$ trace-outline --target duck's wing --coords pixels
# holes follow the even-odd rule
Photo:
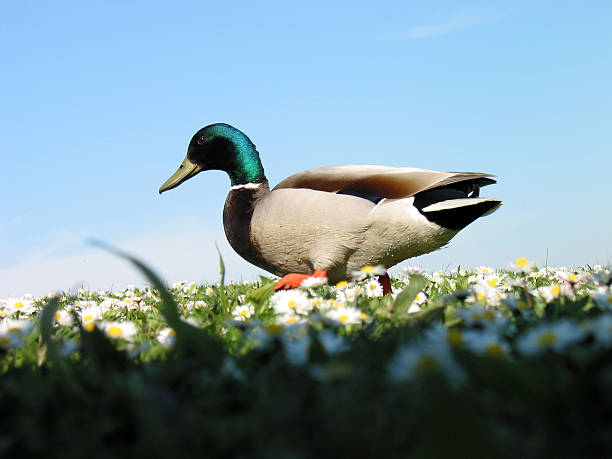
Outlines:
[[[304,171],[294,174],[280,182],[274,189],[293,188],[303,188],[336,193],[363,195],[385,198],[402,198],[412,196],[420,192],[433,189],[447,187],[456,183],[461,183],[461,188],[474,185],[474,189],[490,184],[495,183],[494,175],[475,172],[441,172],[416,168],[379,166],[375,165],[345,165],[323,167]]]

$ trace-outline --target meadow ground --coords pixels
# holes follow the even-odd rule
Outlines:
[[[393,294],[384,296],[375,278],[378,267],[364,267],[351,282],[331,286],[314,278],[299,289],[274,293],[272,278],[250,283],[224,282],[221,261],[221,282],[213,286],[178,282],[166,288],[149,268],[129,256],[119,254],[142,269],[151,284],[115,292],[89,291],[0,300],[0,457],[28,457],[43,454],[47,457],[359,457],[608,457],[612,455],[612,278],[607,267],[539,268],[521,257],[501,271],[488,267],[430,272],[411,269],[392,279]]]

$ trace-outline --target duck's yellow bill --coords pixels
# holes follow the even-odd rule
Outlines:
[[[169,190],[176,187],[193,176],[202,171],[202,168],[198,165],[192,162],[186,157],[175,173],[160,187],[159,192],[160,194],[165,191]]]

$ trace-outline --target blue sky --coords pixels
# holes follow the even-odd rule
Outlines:
[[[470,225],[444,249],[408,262],[429,269],[487,264],[499,268],[520,256],[556,266],[611,262],[609,184],[612,161],[612,31],[610,2],[302,2],[42,2],[0,2],[2,56],[0,122],[1,144],[0,297],[78,288],[120,288],[143,280],[126,262],[86,244],[88,237],[103,240],[147,260],[166,280],[217,281],[216,241],[225,257],[230,278],[251,280],[260,272],[234,254],[223,236],[221,214],[230,179],[220,171],[206,172],[161,196],[156,191],[182,161],[189,139],[198,128],[214,122],[229,122],[245,132],[257,146],[271,185],[297,171],[322,165],[361,163],[496,173],[499,183],[483,190],[483,195],[503,198],[504,206],[497,212]]]

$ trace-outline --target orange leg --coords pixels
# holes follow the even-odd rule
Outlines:
[[[284,276],[278,280],[274,287],[275,290],[281,290],[298,288],[306,278],[313,277],[321,277],[319,278],[327,277],[327,272],[324,270],[315,270],[313,274],[290,273]]]
[[[383,295],[391,294],[392,290],[391,283],[389,275],[385,273],[386,274],[380,275],[378,275],[378,281],[381,286],[382,286],[383,290]]]

